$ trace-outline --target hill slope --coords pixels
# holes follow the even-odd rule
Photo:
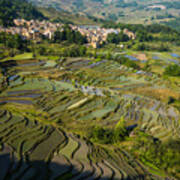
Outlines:
[[[79,24],[94,24],[98,23],[99,20],[97,18],[89,17],[83,15],[73,14],[68,12],[62,11],[64,10],[58,11],[53,8],[42,8],[44,7],[38,8],[26,0],[12,0],[14,1],[8,0],[0,0],[0,25],[7,26],[14,24],[13,23],[13,19],[20,18],[27,19],[25,20],[37,19],[41,20],[44,19],[48,19],[51,21],[66,23],[69,23],[74,24],[72,23]]]
[[[41,13],[30,3],[29,3],[25,0],[12,0],[14,1],[8,0],[0,0],[0,24],[7,26],[7,25],[11,25],[13,23],[13,19],[18,18],[22,18],[30,20],[31,19],[43,19],[45,18],[42,13]]]
[[[66,23],[77,24],[87,24],[85,25],[90,24],[88,25],[94,24],[92,25],[98,24],[102,22],[102,19],[94,18],[96,17],[90,17],[89,15],[89,17],[85,15],[73,14],[72,13],[61,10],[62,11],[58,11],[55,9],[50,7],[48,8],[39,7],[38,10],[46,17],[51,21],[56,22]]]
[[[57,9],[58,10],[64,10],[75,13],[82,13],[88,15],[92,15],[96,17],[113,20],[119,21],[119,20],[130,23],[144,23],[144,22],[148,23],[155,22],[168,21],[174,18],[174,16],[178,16],[180,11],[180,2],[177,0],[167,1],[169,0],[146,0],[142,1],[132,0],[80,0],[69,0],[65,1],[61,0],[55,0],[51,1],[47,0],[28,0],[38,5],[48,7],[52,7]],[[133,15],[136,14],[136,16]]]
[[[179,112],[172,106],[168,106],[162,102],[148,97],[148,95],[142,96],[135,94],[126,94],[131,91],[135,92],[140,88],[151,91],[156,93],[156,85],[165,88],[167,92],[169,83],[155,75],[153,76],[153,80],[149,82],[146,73],[139,78],[132,68],[128,68],[117,63],[109,60],[89,64],[89,60],[85,58],[67,58],[64,63],[56,61],[42,61],[30,59],[21,59],[16,60],[11,60],[0,63],[0,70],[7,75],[1,74],[0,97],[0,164],[3,169],[3,173],[0,173],[0,179],[7,175],[9,179],[28,179],[30,175],[34,179],[61,179],[67,180],[84,179],[107,179],[122,180],[126,179],[131,180],[165,180],[168,175],[162,170],[158,169],[152,165],[152,160],[156,155],[153,148],[157,149],[153,142],[155,138],[151,138],[144,133],[150,134],[159,139],[158,143],[165,142],[172,137],[179,137],[180,133],[180,126],[178,122]],[[106,131],[95,141],[93,127],[105,127],[112,130],[117,128],[122,119],[126,120],[127,127],[131,127],[138,126],[134,137],[129,138],[125,141],[121,141],[117,144],[100,141],[103,136],[110,140]],[[166,161],[173,162],[167,171],[179,177],[177,164],[179,160],[178,156],[179,150],[175,143],[167,148],[166,151],[158,151],[163,158],[164,165],[167,165]],[[144,164],[151,166],[150,170],[141,163],[129,152],[129,148],[134,148]],[[144,152],[143,142],[147,145],[149,157]],[[6,154],[12,154],[13,158],[8,158]],[[78,83],[75,87],[73,84],[73,80]],[[20,162],[16,161],[17,158],[22,160]],[[5,83],[7,79],[10,83]],[[153,82],[152,87],[148,87]],[[158,174],[163,177],[157,177]],[[159,166],[159,162],[155,165]]]

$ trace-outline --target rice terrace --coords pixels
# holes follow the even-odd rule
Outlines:
[[[95,126],[102,125],[111,128],[115,126],[121,118],[125,118],[127,126],[131,129],[136,126],[140,129],[163,141],[172,136],[180,137],[179,113],[174,107],[168,106],[163,102],[149,98],[149,90],[152,93],[158,91],[158,87],[163,87],[164,90],[168,91],[168,85],[165,80],[159,79],[156,75],[150,76],[145,73],[142,75],[130,68],[127,68],[112,61],[103,61],[100,63],[93,62],[80,58],[68,58],[62,63],[62,59],[55,61],[29,60],[9,60],[1,62],[2,72],[1,81],[0,110],[1,124],[0,128],[1,146],[1,179],[5,178],[10,179],[29,179],[37,176],[41,179],[48,177],[52,179],[140,179],[147,178],[164,179],[155,175],[126,151],[126,143],[120,148],[115,145],[109,148],[100,144],[96,146],[86,139],[81,139],[80,135],[87,136],[89,129]],[[147,96],[134,95],[134,92],[141,91],[142,88],[147,91]],[[127,144],[133,144],[133,136],[127,140]]]
[[[180,16],[180,4],[178,0],[149,0],[107,0],[70,0],[66,1],[56,0],[0,0],[0,180],[180,180],[180,32],[179,28]]]

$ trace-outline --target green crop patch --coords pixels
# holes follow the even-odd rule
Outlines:
[[[34,60],[30,59],[29,55],[23,54],[22,59],[15,56],[13,62],[17,62],[10,69],[6,69],[6,75],[3,75],[3,85],[0,94],[0,141],[14,150],[14,158],[18,158],[21,162],[16,170],[8,170],[10,178],[14,174],[9,172],[15,172],[14,177],[28,178],[29,177],[33,178],[44,170],[37,172],[37,162],[43,162],[43,167],[48,173],[48,177],[56,177],[56,179],[88,179],[105,178],[120,179],[127,178],[132,179],[140,174],[142,175],[142,180],[148,177],[161,179],[160,174],[162,168],[156,169],[157,165],[153,167],[157,172],[157,176],[144,166],[150,166],[140,158],[143,149],[139,148],[137,153],[133,148],[138,140],[137,136],[138,132],[146,133],[160,140],[165,143],[170,139],[179,137],[180,128],[179,119],[180,113],[177,107],[179,95],[178,77],[162,77],[154,72],[159,70],[160,66],[150,61],[155,69],[148,71],[144,69],[135,69],[124,65],[114,60],[98,61],[80,58],[67,58],[64,63],[56,59],[50,59]],[[91,137],[92,131],[97,126],[105,129],[103,137],[116,139],[103,142],[110,142],[110,144],[96,141]],[[117,124],[123,118],[127,134],[125,138],[118,137]],[[157,56],[169,58],[168,54],[161,53]],[[116,133],[109,137],[106,131]],[[163,60],[161,65],[165,65],[169,61]],[[148,58],[154,55],[149,53]],[[4,63],[10,63],[7,59]],[[140,163],[137,159],[141,159]],[[59,169],[63,169],[61,173]]]

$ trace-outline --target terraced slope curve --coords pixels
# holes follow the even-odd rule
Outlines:
[[[139,75],[133,70],[125,67],[113,62],[102,61],[98,63],[93,63],[88,60],[78,59],[69,59],[64,63],[51,61],[47,62],[35,60],[30,60],[12,61],[1,63],[0,108],[0,167],[2,167],[2,173],[0,173],[0,179],[69,179],[75,180],[86,179],[162,179],[166,179],[163,177],[159,177],[151,173],[138,161],[129,154],[126,150],[112,146],[110,149],[105,146],[94,144],[76,135],[80,130],[83,136],[88,129],[96,125],[107,127],[114,127],[122,116],[129,126],[137,126],[143,131],[165,141],[173,136],[179,138],[180,135],[179,112],[176,108],[167,105],[160,100],[155,98],[151,98],[147,91],[143,96],[135,92],[141,88],[149,88],[156,93],[157,86],[168,90],[167,82],[154,75],[149,78],[149,74]],[[177,93],[175,88],[174,93]]]

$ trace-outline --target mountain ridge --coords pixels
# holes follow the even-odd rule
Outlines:
[[[51,1],[47,0],[28,0],[31,2],[39,6],[46,7],[52,7],[58,10],[59,11],[67,11],[76,14],[76,13],[81,14],[87,15],[94,16],[98,18],[102,18],[108,20],[119,21],[129,23],[146,23],[146,24],[166,21],[170,21],[179,16],[180,12],[180,3],[178,0],[174,0],[170,1],[166,0],[161,1],[157,0],[144,1],[128,0],[72,0],[65,1],[61,0],[55,0]],[[136,13],[136,16],[133,15]]]

